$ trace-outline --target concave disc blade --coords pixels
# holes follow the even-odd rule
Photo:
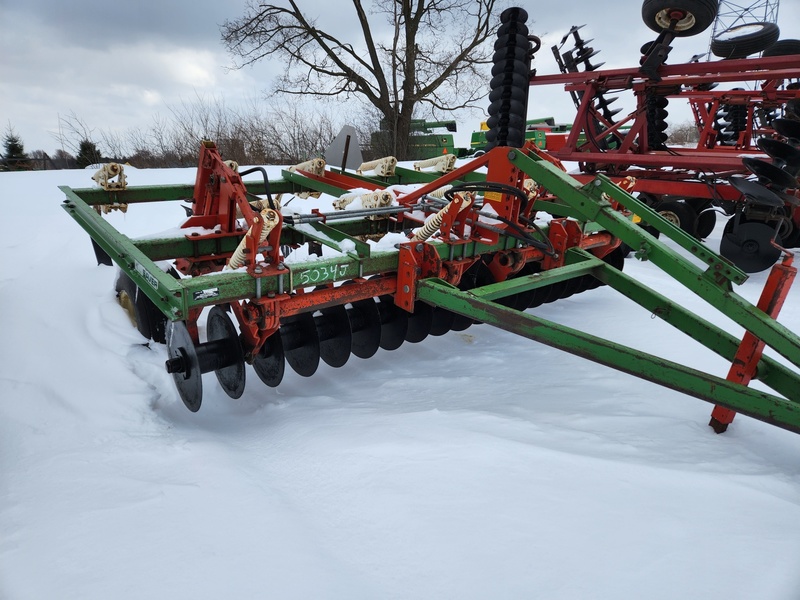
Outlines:
[[[800,169],[800,148],[797,148],[785,142],[770,138],[760,138],[757,143],[758,147],[771,157],[780,161],[785,164],[785,168],[796,175],[798,167]]]
[[[567,288],[566,281],[557,282],[550,285],[545,288],[548,292],[545,302],[548,303],[556,301],[562,298]]]
[[[502,306],[517,310],[522,310],[528,306],[526,304],[523,308],[521,302],[526,299],[522,297],[520,293],[515,293],[510,295],[496,299],[496,303]]]
[[[597,281],[593,276],[589,275],[584,275],[579,278],[579,288],[577,293],[582,293],[592,288],[593,283]]]
[[[580,277],[574,277],[564,282],[564,289],[562,292],[561,299],[565,299],[581,291],[582,282]]]
[[[352,335],[345,305],[336,305],[321,310],[319,315],[314,318],[320,342],[320,355],[322,360],[331,367],[342,367],[349,359],[352,343]]]
[[[741,160],[746,168],[763,180],[766,180],[778,188],[782,189],[789,188],[793,188],[797,186],[797,180],[795,176],[790,174],[774,164],[758,159],[750,157],[746,157]]]
[[[478,261],[467,270],[458,286],[462,290],[468,290],[495,283],[494,277],[488,267],[482,261]],[[481,324],[481,322],[462,315],[456,314],[452,328],[455,331],[462,331],[474,324]]]
[[[532,289],[516,294],[516,300],[515,307],[517,310],[524,311],[529,307],[535,296],[535,290]],[[540,271],[540,266],[536,263],[526,263],[517,274],[516,277],[522,277],[534,274]]]
[[[433,308],[433,315],[430,333],[433,336],[440,336],[449,332],[452,328],[456,315],[455,313],[439,306]]]
[[[377,306],[380,314],[381,322],[381,332],[380,347],[385,350],[395,350],[400,347],[405,339],[405,336],[408,329],[408,313],[394,304],[394,299],[390,296],[386,295],[380,297]]]
[[[372,357],[377,351],[380,346],[381,334],[381,317],[376,302],[372,299],[368,298],[353,303],[346,309],[352,333],[352,353],[359,358],[366,359]]]
[[[409,315],[408,320],[408,326],[405,337],[405,341],[412,343],[417,343],[423,341],[429,334],[431,330],[433,321],[433,307],[423,302],[415,302],[414,307],[414,312]]]
[[[791,119],[781,118],[772,120],[772,125],[776,132],[783,136],[792,140],[796,140],[800,141],[800,121],[795,121]]]
[[[285,372],[285,361],[281,335],[279,330],[271,335],[265,342],[253,362],[253,367],[256,373],[263,383],[271,387],[277,387],[282,380]]]
[[[732,228],[723,235],[720,246],[720,253],[743,271],[753,273],[765,270],[775,263],[780,256],[781,251],[770,243],[774,236],[778,246],[783,242],[776,236],[773,228],[763,223],[755,222],[739,223],[738,227]]]
[[[220,306],[214,306],[209,313],[207,321],[207,338],[209,342],[218,341],[226,342],[220,351],[225,353],[224,362],[229,364],[214,371],[217,378],[222,388],[229,397],[236,399],[242,396],[245,386],[245,371],[243,354],[237,331],[225,310]]]
[[[295,372],[304,377],[310,377],[316,372],[320,361],[320,345],[314,318],[311,313],[302,313],[297,315],[283,319],[281,323],[281,336],[285,359]]]
[[[468,268],[461,278],[457,286],[460,290],[465,291],[476,287],[476,283],[478,272],[478,265],[476,264]],[[450,329],[457,332],[465,330],[472,325],[475,321],[469,317],[454,312],[454,318]]]
[[[750,203],[773,207],[779,207],[784,205],[784,202],[777,194],[760,183],[739,177],[731,177],[728,182],[747,199]]]
[[[172,376],[181,399],[190,411],[197,412],[202,404],[202,376],[198,358],[193,341],[184,322],[176,321],[169,324],[167,331],[167,351],[170,359],[178,359],[182,366],[182,372],[172,372]]]

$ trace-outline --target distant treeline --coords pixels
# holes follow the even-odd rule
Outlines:
[[[139,168],[188,167],[197,165],[200,141],[206,139],[214,141],[224,158],[243,164],[295,164],[321,155],[344,123],[340,123],[321,110],[305,110],[298,105],[269,110],[254,102],[244,109],[228,108],[222,100],[198,98],[169,109],[168,117],[156,117],[149,129],[135,128],[121,132],[93,128],[75,113],[59,117],[59,130],[55,136],[60,148],[51,156],[41,150],[25,153],[21,141],[9,124],[4,142],[5,149],[0,168],[6,170],[26,170],[80,168],[101,162],[123,162]],[[347,114],[362,140],[369,141],[370,117],[365,110],[360,114]],[[366,126],[353,121],[353,117],[360,118]]]

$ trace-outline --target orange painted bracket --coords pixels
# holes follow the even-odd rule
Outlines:
[[[797,272],[796,268],[792,266],[793,255],[787,252],[783,261],[773,266],[756,307],[772,318],[777,318],[787,296]],[[762,356],[765,344],[748,330],[743,337],[726,378],[729,381],[748,385],[756,373],[757,366]],[[716,405],[712,411],[709,424],[716,433],[723,433],[734,419],[736,412],[730,409]]]

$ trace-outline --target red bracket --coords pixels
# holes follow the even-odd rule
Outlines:
[[[778,316],[798,270],[792,266],[793,256],[787,252],[782,262],[773,266],[757,305],[759,309],[774,319]],[[747,330],[740,344],[726,379],[747,386],[756,374],[757,367],[766,344]],[[736,415],[736,411],[717,405],[712,411],[710,425],[717,434],[725,431]]]
[[[400,245],[397,278],[397,289],[395,295],[395,304],[409,312],[413,312],[416,295],[416,284],[419,279],[431,277],[440,277],[442,273],[442,262],[436,250],[431,244],[420,242],[408,242]]]

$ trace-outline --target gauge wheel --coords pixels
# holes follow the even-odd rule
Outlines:
[[[786,39],[777,41],[766,49],[765,49],[761,57],[779,56],[800,54],[800,40],[796,39]]]
[[[737,59],[761,52],[773,46],[776,42],[780,34],[779,28],[775,23],[765,22],[756,22],[732,27],[722,32],[711,41],[710,47],[711,51],[715,56],[726,59]]]
[[[690,235],[694,236],[696,232],[697,213],[687,204],[683,202],[673,201],[666,201],[659,204],[655,207],[655,211],[661,216]]]
[[[689,37],[700,33],[709,27],[714,21],[717,15],[719,4],[717,0],[645,0],[642,6],[642,17],[645,24],[651,29],[659,33],[664,29],[668,29],[673,18],[678,18],[674,31],[677,37]]]

